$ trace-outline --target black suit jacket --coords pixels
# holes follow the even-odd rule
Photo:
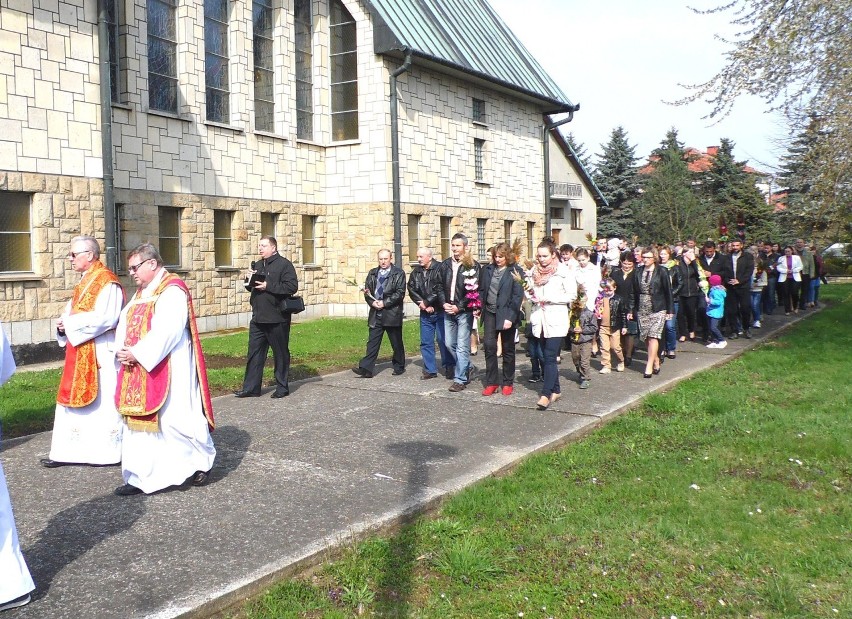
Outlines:
[[[250,285],[261,276],[266,280],[266,291],[261,291],[252,287],[250,301],[253,312],[252,320],[258,323],[274,323],[289,322],[291,318],[290,313],[281,313],[280,308],[280,303],[283,298],[295,294],[298,290],[298,281],[295,269],[291,261],[276,253],[269,258],[255,264],[256,273],[252,278]]]
[[[714,257],[712,262],[708,266],[707,257],[703,254],[698,258],[699,266],[705,271],[709,271],[711,275],[716,274],[720,276],[724,285],[732,276],[729,269],[730,261],[726,262],[725,258],[728,257],[717,252]]]
[[[736,264],[736,271],[734,268],[733,255],[728,255],[724,256],[725,262],[725,267],[730,276],[728,279],[734,278],[738,280],[740,284],[732,285],[728,284],[727,279],[722,279],[727,288],[744,288],[751,289],[755,266],[753,254],[743,251],[740,254]]]

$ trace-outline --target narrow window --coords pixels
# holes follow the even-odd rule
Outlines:
[[[505,242],[512,244],[512,232],[513,220],[504,220],[504,236]]]
[[[220,267],[228,267],[232,266],[232,231],[233,211],[214,210],[214,244],[215,266]]]
[[[535,258],[535,223],[527,221],[527,240],[528,244],[527,251],[527,255],[529,259],[534,260]]]
[[[419,248],[420,241],[419,236],[419,229],[421,217],[420,215],[408,215],[407,219],[408,245],[409,261],[413,263],[417,260],[417,252]]]
[[[307,215],[302,215],[302,263],[305,265],[311,265],[315,264],[316,256],[316,228],[317,216]]]
[[[261,213],[261,236],[271,236],[276,237],[276,229],[278,216],[274,213]]]
[[[452,219],[451,217],[442,217],[440,219],[440,235],[441,257],[442,259],[446,259],[450,257],[450,231]]]
[[[475,149],[474,153],[475,157],[474,159],[475,167],[475,181],[484,181],[484,154],[485,140],[479,139],[474,139],[474,145]]]
[[[297,128],[297,139],[313,140],[312,70],[312,19],[311,0],[294,0],[295,50],[295,72],[296,94]]]
[[[205,73],[206,93],[206,117],[208,121],[224,123],[228,123],[230,119],[229,110],[229,71],[228,40],[228,0],[204,0]]]
[[[271,0],[253,0],[254,52],[254,71],[255,125],[256,130],[270,132],[274,132],[274,83],[273,60],[273,12]]]
[[[486,114],[485,101],[477,98],[472,98],[472,121],[480,123],[486,123]]]
[[[330,13],[331,110],[332,141],[353,140],[358,139],[358,81],[356,23],[350,14],[339,0],[331,0]]]
[[[120,4],[119,0],[110,0],[106,3],[107,13],[107,25],[109,45],[110,77],[111,100],[114,104],[122,102],[121,91],[122,93],[122,82],[121,82],[124,58],[120,51],[119,42]]]
[[[3,208],[0,208],[0,272],[32,272],[32,244],[30,194],[14,192],[2,192]]]
[[[151,109],[177,113],[178,90],[177,69],[176,8],[176,0],[147,0],[148,62],[148,77],[149,105]]]
[[[181,263],[180,221],[181,209],[170,207],[159,207],[159,251],[166,267],[179,267]]]
[[[477,219],[477,246],[478,260],[481,262],[485,261],[487,256],[486,249],[486,231],[487,219]]]
[[[551,218],[555,220],[560,220],[564,219],[564,207],[551,207]]]
[[[577,209],[571,208],[571,228],[574,230],[578,230],[582,229],[582,209]]]

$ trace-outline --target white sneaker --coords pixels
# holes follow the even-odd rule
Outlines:
[[[604,367],[598,372],[601,374],[607,374],[611,373],[611,368],[609,367]]]
[[[23,606],[27,604],[31,601],[31,597],[29,593],[19,597],[2,604],[0,604],[0,611],[3,611]]]
[[[619,363],[616,368],[616,371],[619,372],[624,372],[625,368],[625,367],[624,363]]]
[[[728,343],[725,339],[717,344],[716,348],[721,348],[719,349],[725,348],[728,344]]]
[[[758,320],[754,322],[753,327],[754,328],[761,328],[761,321]]]
[[[706,348],[719,348],[719,344],[715,342],[711,342],[706,345]]]

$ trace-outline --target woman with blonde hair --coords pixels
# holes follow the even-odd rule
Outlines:
[[[640,339],[647,341],[648,356],[644,374],[644,379],[660,372],[659,347],[666,321],[672,319],[674,312],[670,278],[666,268],[657,264],[658,256],[653,247],[645,247],[641,253],[643,265],[636,269],[633,305],[632,311],[628,315],[628,320],[638,318]]]

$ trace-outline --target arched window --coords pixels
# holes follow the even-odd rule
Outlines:
[[[333,141],[358,139],[358,119],[357,46],[356,23],[340,0],[330,0],[330,48],[331,84],[331,125]]]

